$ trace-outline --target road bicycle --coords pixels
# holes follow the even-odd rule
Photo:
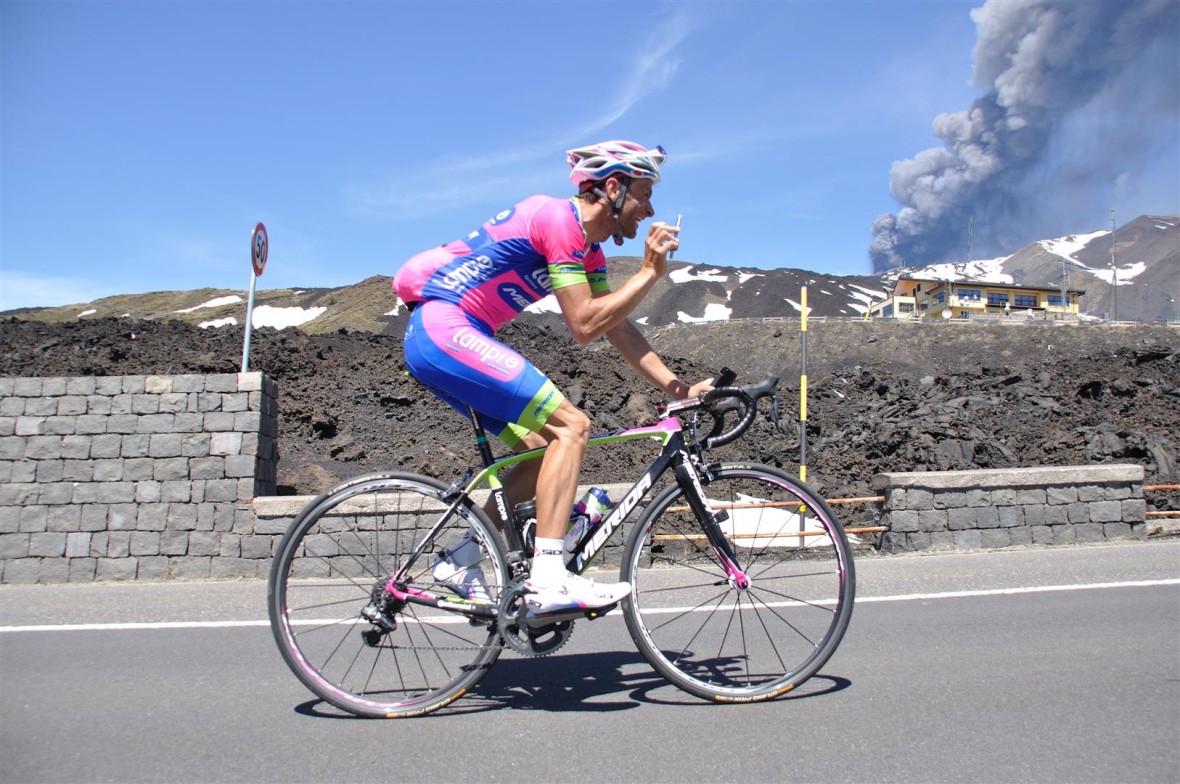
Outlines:
[[[528,657],[552,654],[568,640],[576,620],[598,618],[616,607],[536,616],[528,608],[524,583],[529,573],[534,521],[523,519],[524,503],[508,509],[502,478],[514,465],[541,457],[543,448],[495,458],[477,411],[469,412],[483,468],[471,469],[450,485],[428,476],[399,472],[371,474],[348,480],[311,501],[291,523],[274,556],[268,587],[269,616],[282,657],[302,682],[325,702],[360,717],[416,717],[446,706],[473,689],[506,648]],[[777,376],[747,386],[732,386],[733,375],[725,370],[715,389],[699,397],[660,404],[657,424],[590,437],[592,449],[641,440],[657,441],[659,453],[628,490],[565,557],[568,569],[582,574],[602,556],[607,542],[633,517],[618,576],[634,588],[620,604],[629,634],[648,663],[673,685],[702,699],[725,703],[759,702],[786,694],[814,675],[836,650],[849,624],[855,593],[854,564],[847,536],[826,503],[803,483],[776,467],[748,462],[706,462],[705,451],[738,439],[755,422],[760,398],[771,398],[769,416],[777,426]],[[478,542],[487,598],[460,597],[432,576],[438,557],[466,536]],[[485,484],[490,505],[505,523],[499,530],[474,493]]]

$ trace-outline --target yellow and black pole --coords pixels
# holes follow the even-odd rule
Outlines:
[[[805,285],[801,290],[801,356],[800,383],[799,428],[800,445],[799,468],[799,477],[802,482],[807,482],[807,322],[808,318],[807,289]],[[798,512],[798,532],[799,536],[797,546],[801,548],[805,546],[804,536],[807,526],[806,520],[808,512],[806,505],[800,505]]]
[[[808,396],[807,383],[807,324],[808,318],[807,289],[805,285],[801,290],[801,360],[799,421],[800,425],[800,442],[799,475],[801,481],[807,482],[807,400]]]

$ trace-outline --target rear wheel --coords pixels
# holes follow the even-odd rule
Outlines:
[[[835,651],[850,621],[855,590],[854,566],[844,530],[825,503],[806,486],[775,467],[725,463],[702,474],[701,482],[714,512],[726,518],[720,527],[749,586],[740,587],[708,540],[682,489],[675,484],[654,499],[633,531],[623,557],[622,577],[633,584],[633,595],[624,602],[625,617],[632,638],[649,663],[677,687],[702,698],[724,702],[746,702],[770,699],[790,691],[814,675]]]
[[[421,715],[445,706],[474,686],[497,659],[501,646],[495,621],[495,604],[508,577],[504,550],[485,514],[466,498],[433,536],[430,531],[446,509],[446,486],[432,478],[411,474],[389,474],[358,478],[316,499],[296,518],[282,540],[271,568],[268,597],[271,627],[282,656],[301,681],[318,696],[338,708],[360,716],[392,718]],[[432,538],[399,585],[403,590],[456,598],[456,592],[434,578],[433,567],[438,551],[454,546],[468,533],[479,543],[479,567],[490,599],[491,616],[485,619],[454,611],[397,600],[385,587],[427,536]]]

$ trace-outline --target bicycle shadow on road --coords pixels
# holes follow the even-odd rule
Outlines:
[[[713,704],[680,690],[654,671],[637,651],[570,654],[535,658],[503,656],[474,690],[434,715],[448,716],[499,710],[543,711],[556,713],[583,712],[605,713],[636,709],[645,704],[691,707]],[[819,674],[813,677],[797,689],[776,699],[783,702],[837,693],[851,686],[851,681],[843,677]],[[356,718],[339,712],[320,700],[312,700],[296,707],[297,713],[323,718]]]
[[[470,701],[487,703],[483,709],[510,709],[559,712],[606,712],[635,709],[644,704],[699,706],[710,703],[680,690],[654,671],[638,651],[621,651],[562,655],[543,658],[502,658],[476,689]],[[852,684],[847,679],[818,675],[782,699],[798,699],[841,691]],[[459,710],[466,708],[461,701],[450,707]]]

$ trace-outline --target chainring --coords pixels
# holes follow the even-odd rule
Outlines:
[[[574,620],[564,620],[536,628],[530,628],[526,621],[527,608],[524,598],[525,590],[524,585],[526,578],[520,577],[508,583],[501,596],[498,609],[498,630],[505,644],[513,650],[523,655],[537,657],[548,655],[556,651],[567,642],[572,632]]]

